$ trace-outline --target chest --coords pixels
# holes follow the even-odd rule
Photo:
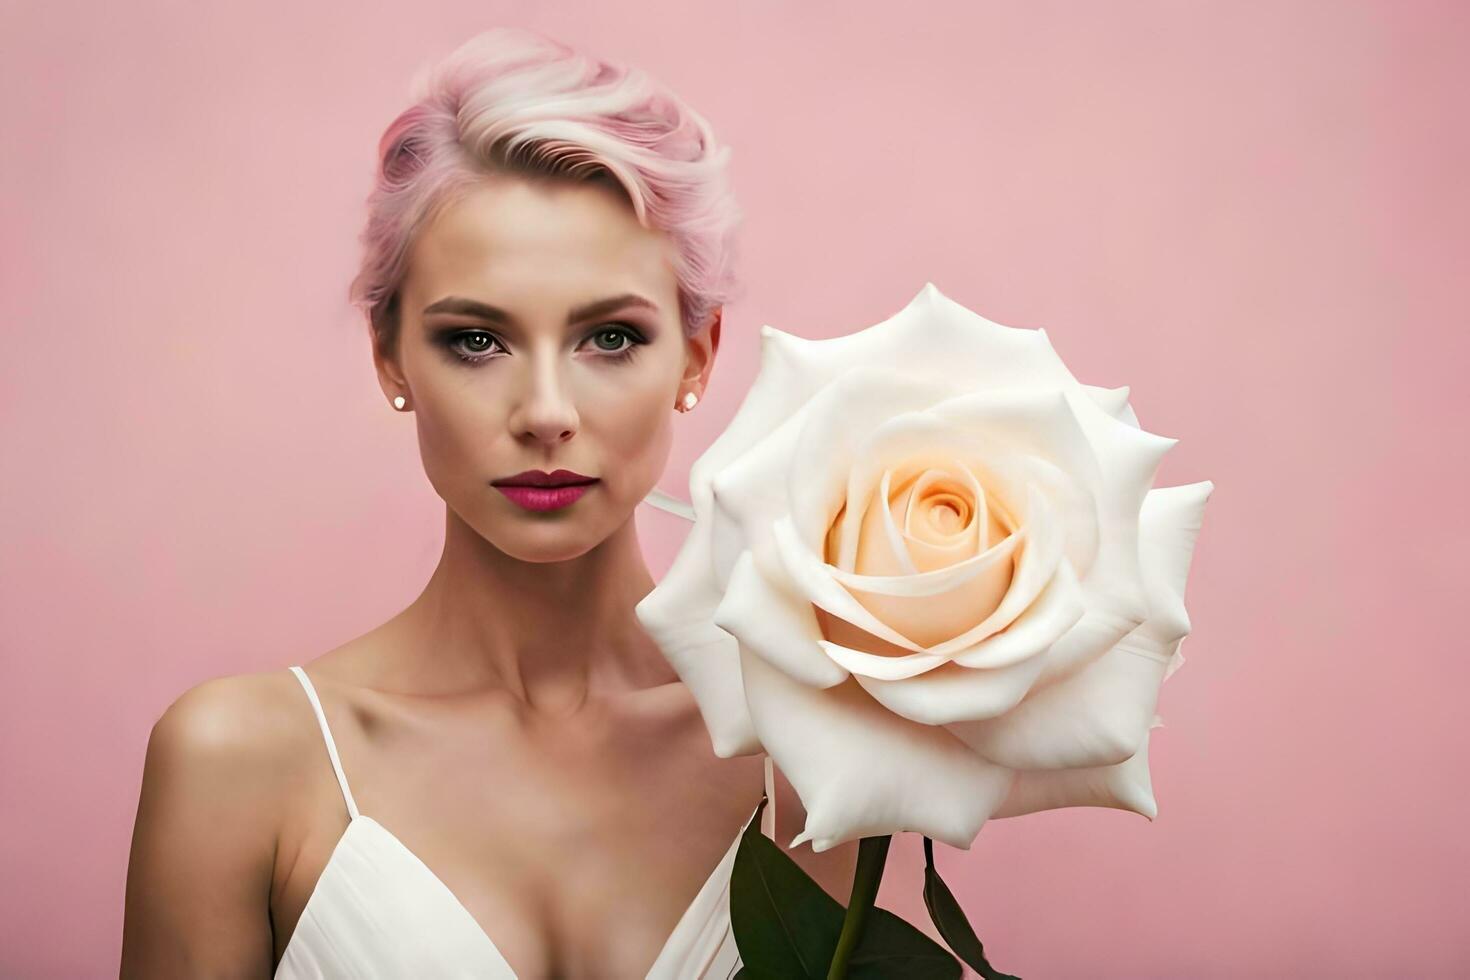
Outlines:
[[[432,726],[368,718],[338,739],[342,765],[362,815],[344,830],[329,767],[325,763],[320,797],[280,900],[286,917],[295,903],[310,929],[318,889],[338,875],[338,857],[392,870],[378,885],[418,894],[418,905],[438,906],[440,921],[458,919],[462,943],[485,946],[479,955],[501,957],[512,975],[642,976],[662,951],[727,855],[762,792],[761,758],[716,759],[701,731],[678,725],[530,732],[483,718],[463,730],[451,722]]]

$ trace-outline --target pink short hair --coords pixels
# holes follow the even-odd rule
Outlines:
[[[717,143],[706,120],[642,71],[593,58],[528,29],[496,28],[473,37],[446,58],[422,71],[415,83],[415,102],[389,125],[380,140],[375,186],[368,197],[368,221],[360,238],[365,252],[348,296],[366,315],[376,338],[388,350],[395,349],[399,324],[398,294],[412,237],[446,204],[490,174],[600,182],[622,191],[642,226],[667,231],[675,244],[680,316],[686,335],[698,331],[716,308],[736,297],[734,232],[742,217],[728,182],[729,148]]]

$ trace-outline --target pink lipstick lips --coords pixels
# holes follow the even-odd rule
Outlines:
[[[539,470],[528,470],[512,476],[493,481],[491,485],[496,487],[509,499],[528,510],[545,511],[563,508],[574,502],[599,481],[573,471],[559,469],[549,473]]]

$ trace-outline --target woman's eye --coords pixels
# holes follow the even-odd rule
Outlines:
[[[638,347],[646,343],[642,336],[629,325],[617,324],[597,331],[589,337],[598,349],[615,358],[623,358],[630,357]],[[626,347],[620,342],[627,341]]]
[[[486,334],[469,334],[467,338],[468,349],[477,352],[482,352],[487,349],[493,343],[493,339]]]
[[[449,349],[463,360],[471,362],[484,359],[498,342],[494,336],[483,331],[469,331],[451,336],[448,340]]]
[[[593,337],[596,345],[602,350],[610,352],[618,352],[622,350],[622,341],[627,340],[631,343],[631,339],[626,331],[619,329],[607,329],[598,331]]]
[[[467,330],[447,334],[441,343],[460,361],[473,364],[498,356],[505,348],[496,336],[483,330]],[[591,334],[587,338],[597,350],[610,359],[621,361],[631,357],[638,347],[648,343],[632,325],[618,323],[610,325]]]

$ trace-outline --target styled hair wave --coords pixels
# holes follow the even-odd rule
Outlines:
[[[349,301],[364,312],[377,342],[394,351],[400,326],[399,294],[413,237],[446,205],[489,175],[599,182],[622,192],[642,226],[667,232],[675,245],[680,318],[686,336],[698,331],[716,308],[736,297],[735,232],[742,218],[728,179],[729,148],[717,142],[707,120],[639,69],[597,59],[526,28],[497,28],[480,33],[416,76],[412,105],[393,120],[379,140],[375,185],[368,196],[361,265],[349,289]]]

